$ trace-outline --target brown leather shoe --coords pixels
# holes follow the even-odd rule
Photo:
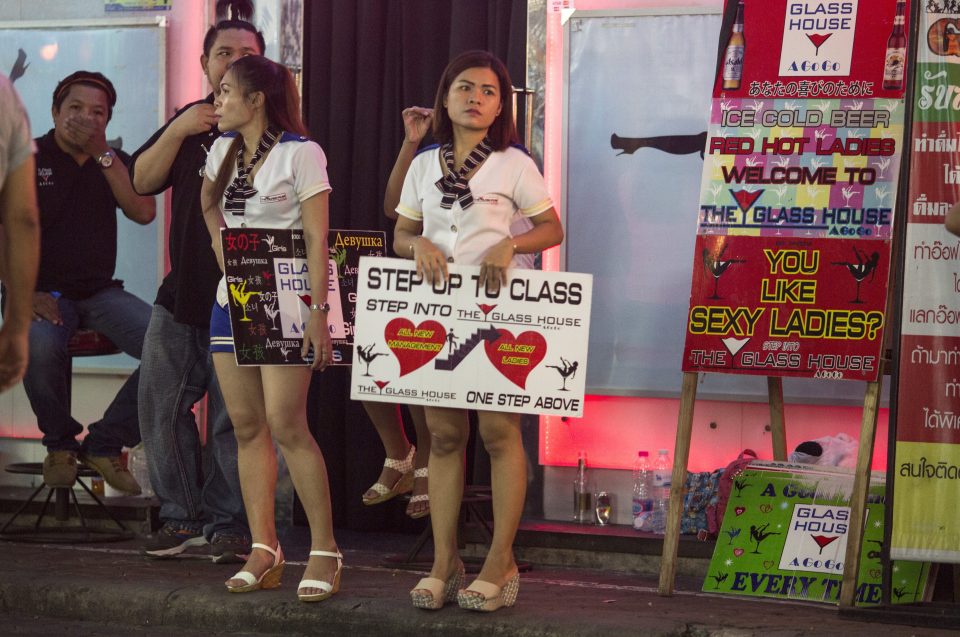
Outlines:
[[[96,456],[81,454],[79,458],[82,463],[98,472],[109,486],[128,495],[141,495],[141,489],[139,485],[128,470],[122,466],[119,456]]]
[[[75,452],[71,451],[50,451],[45,458],[43,464],[43,478],[44,482],[48,487],[55,488],[71,488],[75,483],[77,476],[77,456]]]

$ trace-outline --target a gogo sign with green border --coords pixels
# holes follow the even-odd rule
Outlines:
[[[850,516],[849,499],[854,475],[850,471],[833,468],[827,469],[782,463],[755,462],[735,479],[703,591],[836,603],[840,593]],[[872,475],[856,599],[858,605],[880,604],[882,591],[880,558],[883,536],[883,474]],[[895,603],[910,603],[922,600],[929,564],[914,562],[894,562],[892,598]]]

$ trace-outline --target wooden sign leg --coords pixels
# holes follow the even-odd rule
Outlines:
[[[785,431],[782,377],[767,377],[769,405],[770,411],[770,424],[772,436],[773,456],[776,461],[787,461],[787,452]]]
[[[880,395],[884,370],[881,368],[877,381],[868,383],[862,419],[857,462],[850,502],[851,511],[842,582],[840,594],[840,605],[850,607],[854,606],[859,570],[868,494]]]
[[[663,546],[658,593],[663,596],[671,596],[674,589],[677,556],[683,501],[684,486],[686,478],[692,429],[692,425],[698,378],[698,373],[687,372],[683,374],[672,478],[671,493]]]

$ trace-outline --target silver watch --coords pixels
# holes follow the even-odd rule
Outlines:
[[[97,157],[96,161],[100,166],[102,168],[108,168],[112,166],[115,157],[115,153],[111,150],[106,150]]]

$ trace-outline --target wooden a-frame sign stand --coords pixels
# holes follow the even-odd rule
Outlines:
[[[876,381],[867,382],[861,425],[858,454],[850,505],[851,512],[840,596],[840,606],[853,606],[855,597],[857,576],[859,569],[871,467],[882,381],[886,368],[886,362],[881,360]],[[672,479],[672,485],[684,485],[686,480],[698,375],[695,371],[683,373]],[[673,494],[669,501],[667,524],[664,539],[658,593],[664,596],[673,595],[683,502],[683,488],[673,488]],[[787,460],[782,386],[782,377],[767,377],[768,394],[774,460]],[[893,295],[888,294],[888,306]]]

